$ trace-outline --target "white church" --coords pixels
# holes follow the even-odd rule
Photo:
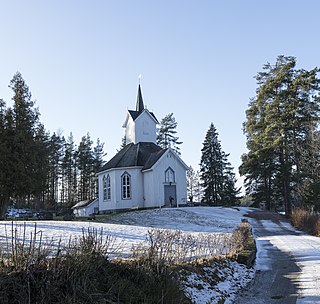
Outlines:
[[[74,206],[76,215],[81,216],[85,216],[98,211],[100,213],[117,210],[124,210],[145,208],[166,207],[178,207],[186,204],[187,200],[186,171],[188,167],[176,153],[170,148],[163,149],[156,144],[158,121],[154,114],[144,107],[140,84],[139,85],[135,110],[128,110],[124,124],[125,132],[126,146],[104,165],[97,174],[98,178],[98,199],[95,200],[84,206]]]

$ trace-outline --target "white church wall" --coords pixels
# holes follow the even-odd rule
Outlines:
[[[155,175],[153,170],[149,170],[149,171],[144,172],[143,176],[144,180],[145,197],[145,201],[144,208],[160,207],[164,205],[164,194],[162,190],[163,188],[163,181],[159,179],[159,174]]]
[[[144,110],[138,117],[135,121],[135,143],[142,142],[152,142],[156,143],[156,136],[157,138],[156,131],[156,123],[149,113],[148,110]]]
[[[141,172],[141,168],[122,168],[120,169],[109,170],[108,174],[110,175],[111,183],[111,200],[103,201],[103,175],[106,175],[106,173],[99,175],[99,207],[100,211],[104,211],[120,209],[143,208],[143,185]],[[122,199],[122,185],[121,181],[122,177],[125,172],[129,174],[131,178],[131,199]]]
[[[172,184],[176,185],[176,195],[178,204],[185,204],[187,199],[186,172],[186,170],[184,166],[174,153],[170,152],[165,154],[151,170],[144,172],[145,194],[146,201],[145,204],[146,207],[156,207],[163,206],[165,202],[164,194],[165,178],[165,171],[170,167],[175,173],[175,182]]]

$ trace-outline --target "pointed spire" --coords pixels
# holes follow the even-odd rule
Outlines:
[[[136,111],[141,112],[144,110],[144,105],[141,91],[141,87],[139,83],[137,98],[136,109]]]

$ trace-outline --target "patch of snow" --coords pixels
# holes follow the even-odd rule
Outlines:
[[[203,272],[199,273],[192,272],[185,276],[183,282],[185,293],[196,304],[218,303],[220,299],[224,304],[233,303],[238,292],[243,288],[247,286],[248,282],[252,280],[254,275],[254,270],[230,260],[213,262],[210,266],[205,267]]]

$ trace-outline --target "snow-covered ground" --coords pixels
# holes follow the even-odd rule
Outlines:
[[[42,221],[36,221],[38,237],[41,233],[43,239],[57,244],[61,238],[62,243],[67,243],[70,238],[82,237],[83,229],[94,228],[101,231],[106,235],[112,235],[115,239],[115,246],[119,248],[122,255],[128,255],[133,247],[146,241],[146,235],[151,228],[180,230],[184,233],[195,235],[202,233],[229,233],[241,222],[242,216],[251,210],[245,208],[198,207],[139,211],[118,214],[111,216],[108,223],[84,222]],[[271,232],[267,237],[258,237],[256,241],[258,249],[255,270],[268,270],[269,264],[267,248],[262,244],[269,242],[281,250],[293,256],[302,271],[298,279],[298,304],[313,303],[320,303],[320,238],[313,237],[302,233],[276,235],[271,233],[285,228],[289,231],[294,229],[289,224],[283,223],[278,224],[271,221],[262,221],[263,226]],[[208,266],[202,274],[190,273],[185,278],[185,285],[186,291],[196,304],[216,303],[221,299],[225,299],[225,303],[232,303],[238,290],[247,284],[253,277],[254,271],[234,262],[227,262],[223,267],[216,265]],[[10,221],[0,221],[0,242],[5,244],[6,238],[10,238],[12,228],[22,236],[25,224],[26,230],[26,239],[35,233],[35,222],[16,222],[12,225]],[[211,277],[218,277],[220,283],[214,285]],[[249,219],[253,226],[255,220]]]
[[[60,239],[63,244],[67,244],[71,238],[81,238],[84,229],[92,228],[102,231],[106,235],[113,236],[115,241],[115,245],[123,256],[130,254],[132,247],[145,242],[148,230],[152,228],[179,230],[185,233],[193,235],[208,233],[231,233],[234,228],[242,221],[243,215],[247,213],[249,209],[243,208],[201,207],[188,207],[184,208],[137,211],[119,214],[110,217],[110,223],[82,222],[46,221],[36,221],[36,231],[38,235],[41,234],[43,239],[49,243],[58,244]],[[231,303],[234,298],[237,291],[251,280],[253,276],[253,270],[247,269],[247,267],[234,262],[226,262],[222,270],[220,265],[213,265],[206,267],[203,275],[191,273],[186,277],[185,282],[186,293],[191,297],[196,304],[213,303],[217,303],[219,299],[225,299],[227,303]],[[0,221],[0,241],[4,244],[9,237],[10,240],[11,229],[17,230],[17,233],[21,238],[25,229],[25,239],[31,238],[35,231],[35,223],[31,221],[29,222],[18,222]],[[208,278],[213,276],[213,272],[220,283],[213,287],[208,282]]]

